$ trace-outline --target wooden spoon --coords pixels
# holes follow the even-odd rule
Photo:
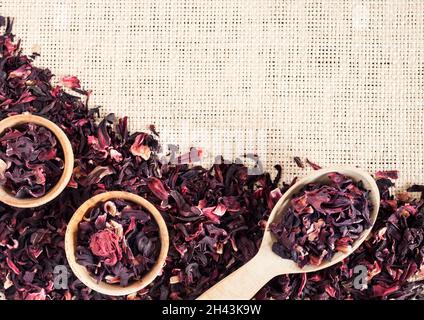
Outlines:
[[[28,123],[33,123],[37,125],[46,127],[48,129],[54,134],[62,148],[64,156],[64,166],[62,174],[57,184],[50,189],[44,196],[36,198],[17,198],[2,186],[0,184],[0,201],[13,207],[26,208],[31,208],[43,205],[57,197],[66,187],[73,173],[74,160],[74,156],[71,144],[68,138],[62,129],[48,119],[27,113],[8,117],[0,121],[0,136],[8,128],[16,127],[17,126]]]
[[[250,299],[270,280],[276,276],[284,274],[291,274],[313,272],[326,268],[340,262],[357,249],[368,236],[376,220],[379,209],[380,199],[379,190],[375,181],[368,173],[356,168],[342,166],[344,167],[332,167],[315,171],[310,174],[293,185],[279,200],[273,209],[268,220],[261,245],[258,252],[253,258],[240,268],[222,280],[198,297],[198,300],[245,300]],[[272,251],[272,245],[276,240],[269,230],[269,226],[271,222],[279,221],[289,205],[293,195],[297,193],[306,184],[314,182],[329,182],[327,174],[331,172],[338,172],[350,178],[356,182],[362,181],[366,189],[371,191],[369,196],[373,207],[370,213],[370,218],[372,226],[363,232],[360,237],[354,242],[350,251],[345,253],[337,252],[331,260],[323,262],[320,266],[308,265],[301,268],[293,261],[288,259],[283,259]]]
[[[145,287],[152,282],[161,271],[168,253],[169,243],[169,237],[167,227],[161,214],[152,203],[137,195],[128,192],[118,191],[112,191],[99,194],[89,199],[80,206],[76,211],[68,224],[65,236],[65,251],[68,262],[75,276],[88,287],[103,294],[115,296],[127,295],[138,291]],[[152,215],[158,226],[161,246],[159,254],[153,267],[139,280],[129,284],[128,286],[123,287],[117,284],[110,284],[97,280],[91,276],[87,269],[76,261],[76,254],[78,227],[79,224],[89,210],[93,208],[100,202],[105,202],[112,199],[126,200],[139,205]]]

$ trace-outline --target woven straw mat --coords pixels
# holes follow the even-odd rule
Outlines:
[[[35,64],[50,68],[55,75],[77,75],[85,88],[94,90],[91,105],[101,105],[103,114],[113,112],[120,116],[129,115],[131,130],[145,130],[148,125],[155,124],[164,144],[178,145],[183,152],[196,145],[204,150],[204,166],[220,153],[231,159],[247,153],[257,153],[266,170],[272,170],[275,164],[282,164],[286,181],[308,172],[297,167],[293,156],[306,157],[322,166],[333,164],[357,165],[371,172],[387,169],[399,169],[398,190],[403,190],[412,183],[424,183],[424,118],[423,105],[424,63],[424,1],[379,0],[359,1],[194,0],[190,1],[162,0],[89,1],[59,0],[0,0],[0,15],[15,17],[14,33],[21,39],[25,53],[35,50],[42,55]]]

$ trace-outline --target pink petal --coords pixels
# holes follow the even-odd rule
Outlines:
[[[216,223],[220,223],[220,221],[219,217],[215,214],[212,212],[214,211],[216,207],[209,207],[201,210],[203,214],[204,215],[209,218],[212,222]]]
[[[386,171],[379,171],[375,173],[376,178],[384,178],[395,179],[393,180],[398,179],[398,171],[396,170],[388,170]]]
[[[325,290],[328,295],[333,298],[336,298],[336,291],[332,286],[328,285],[326,285]]]
[[[134,142],[131,147],[130,150],[131,153],[136,156],[141,156],[144,160],[148,160],[150,158],[151,152],[150,148],[146,145],[143,145],[144,140],[147,135],[146,133],[142,133],[138,135],[137,136]]]
[[[398,290],[399,290],[399,286],[396,285],[391,287],[386,287],[382,285],[378,284],[377,284],[372,287],[374,296],[379,297],[383,297],[388,295]]]
[[[22,66],[15,70],[9,73],[9,78],[21,78],[26,79],[31,73],[31,66],[27,65],[22,65]]]
[[[46,293],[43,287],[39,292],[31,293],[26,294],[25,298],[23,299],[28,300],[46,300]]]
[[[77,88],[81,88],[79,79],[75,76],[65,76],[61,78],[60,83],[65,87],[72,89]]]
[[[227,210],[227,207],[223,204],[218,204],[213,211],[213,215],[214,214],[221,217],[222,216],[224,215]]]
[[[6,258],[6,261],[10,269],[17,275],[21,274],[20,273],[20,270],[18,268],[13,262],[13,261],[8,258]]]
[[[151,177],[147,179],[147,184],[152,193],[161,200],[167,200],[169,195],[169,193],[165,188],[165,187],[162,182],[162,181],[155,177]]]
[[[123,159],[123,157],[121,153],[114,149],[111,149],[109,152],[110,156],[114,161],[118,163],[122,161]]]
[[[53,149],[43,151],[39,153],[38,159],[41,161],[46,161],[50,160],[55,159],[57,155],[56,154],[56,149],[55,149],[51,148]]]

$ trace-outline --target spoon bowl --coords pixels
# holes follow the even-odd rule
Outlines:
[[[242,300],[251,299],[259,289],[275,276],[286,274],[291,274],[313,272],[327,268],[342,261],[355,251],[369,235],[378,215],[380,200],[379,189],[373,177],[366,172],[355,167],[337,166],[331,167],[314,171],[305,177],[296,182],[292,187],[287,190],[274,207],[267,222],[262,242],[258,252],[253,258],[240,268],[222,280],[198,297],[198,300]],[[293,196],[298,193],[303,186],[312,182],[325,183],[329,181],[327,174],[332,172],[337,172],[350,178],[355,182],[362,181],[364,188],[370,191],[369,198],[372,205],[372,209],[370,215],[371,226],[362,232],[361,236],[352,244],[351,250],[344,252],[336,252],[332,259],[324,262],[318,266],[309,264],[301,268],[294,261],[280,257],[272,251],[272,245],[276,240],[269,229],[270,223],[277,222],[281,219],[289,205]]]

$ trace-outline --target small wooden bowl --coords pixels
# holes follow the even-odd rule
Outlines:
[[[73,173],[74,160],[74,156],[71,144],[65,133],[55,124],[45,118],[27,113],[23,113],[23,114],[11,116],[6,118],[0,122],[0,136],[8,128],[16,127],[26,123],[33,123],[37,125],[45,127],[51,131],[54,134],[62,148],[64,156],[64,167],[63,172],[57,184],[50,189],[44,196],[36,198],[17,198],[2,186],[0,186],[0,201],[11,206],[21,208],[34,208],[43,205],[57,197],[66,187]]]
[[[76,211],[68,224],[65,236],[65,249],[67,260],[72,270],[79,280],[91,289],[103,294],[115,296],[122,296],[137,292],[151,283],[161,271],[166,259],[169,247],[169,237],[167,227],[164,220],[158,210],[147,200],[137,195],[131,193],[120,191],[111,191],[99,194],[89,199],[80,206]],[[159,233],[161,248],[156,262],[152,268],[139,280],[124,287],[117,284],[111,284],[101,281],[99,282],[91,276],[87,269],[76,261],[76,254],[78,225],[89,210],[95,207],[98,203],[107,201],[112,199],[120,199],[129,201],[141,206],[149,212],[155,220],[159,228]]]

